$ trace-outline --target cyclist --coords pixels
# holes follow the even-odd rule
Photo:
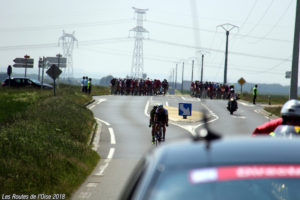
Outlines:
[[[155,118],[156,111],[158,106],[156,105],[155,104],[150,112],[150,114],[149,127],[153,126],[152,127],[152,133],[151,131],[152,135],[152,144],[154,144],[154,138],[155,124],[154,118]]]
[[[155,119],[156,125],[156,129],[154,130],[158,131],[159,127],[159,123],[161,123],[161,125],[163,128],[163,132],[162,141],[166,140],[165,139],[166,130],[166,126],[168,126],[168,110],[163,107],[163,105],[159,105],[156,111],[154,121]]]
[[[272,132],[280,125],[289,125],[300,126],[300,101],[298,100],[293,99],[286,102],[283,106],[281,110],[281,118],[278,118],[265,123],[259,126],[253,131],[252,136],[263,134],[268,134]]]

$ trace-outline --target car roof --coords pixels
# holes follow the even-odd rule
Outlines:
[[[187,140],[163,146],[155,151],[153,153],[150,157],[150,162],[155,162],[155,165],[163,165],[166,167],[185,167],[192,166],[203,167],[250,164],[295,163],[300,163],[299,153],[300,151],[300,139],[274,138],[268,137],[256,138],[224,138],[212,141],[208,143],[204,141],[197,141]]]

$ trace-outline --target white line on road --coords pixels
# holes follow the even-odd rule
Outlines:
[[[97,183],[93,183],[91,182],[87,184],[86,187],[96,187],[97,185]]]
[[[115,148],[110,148],[109,155],[108,153],[107,159],[112,159],[115,152]]]
[[[149,105],[149,101],[147,101],[144,111],[144,114],[149,117],[150,115],[147,113]]]
[[[97,120],[107,125],[108,126],[109,126],[111,125],[107,122],[98,118],[94,118]]]
[[[93,105],[88,108],[91,109],[95,107],[95,105]]]
[[[101,123],[98,123],[98,125],[95,137],[93,141],[93,145],[92,149],[95,151],[97,151],[99,147],[100,137],[102,127]]]
[[[98,104],[102,103],[103,102],[107,100],[105,99],[99,99],[97,103]]]
[[[114,133],[113,128],[109,128],[109,130],[111,138],[111,144],[116,144],[115,134]]]
[[[167,101],[166,100],[166,105],[168,108],[169,105]]]
[[[104,172],[108,166],[111,160],[112,159],[115,152],[115,148],[110,148],[109,155],[108,153],[107,159],[104,160],[104,162],[105,164],[100,166],[98,172],[93,175],[97,176],[103,176],[104,174]]]
[[[186,100],[186,98],[182,97],[181,96],[182,100]]]

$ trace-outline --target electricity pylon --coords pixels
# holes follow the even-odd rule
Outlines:
[[[62,44],[63,54],[64,55],[62,56],[67,58],[67,63],[66,67],[64,71],[65,72],[64,75],[66,78],[70,78],[73,77],[73,54],[74,44],[76,41],[78,46],[78,40],[77,40],[74,35],[76,33],[74,32],[71,34],[65,33],[64,29],[63,31],[63,35],[59,38],[59,46],[61,42]]]
[[[131,78],[137,79],[143,77],[143,45],[144,33],[150,33],[144,28],[143,27],[144,15],[148,9],[140,9],[133,7],[134,10],[136,15],[137,24],[134,28],[130,30],[130,32],[134,32],[134,39],[135,37],[134,48],[132,58]]]

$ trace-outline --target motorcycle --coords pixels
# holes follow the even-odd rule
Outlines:
[[[234,95],[233,97],[229,97],[231,98],[229,99],[227,108],[231,115],[234,114],[232,113],[238,109],[237,100],[237,99]]]

